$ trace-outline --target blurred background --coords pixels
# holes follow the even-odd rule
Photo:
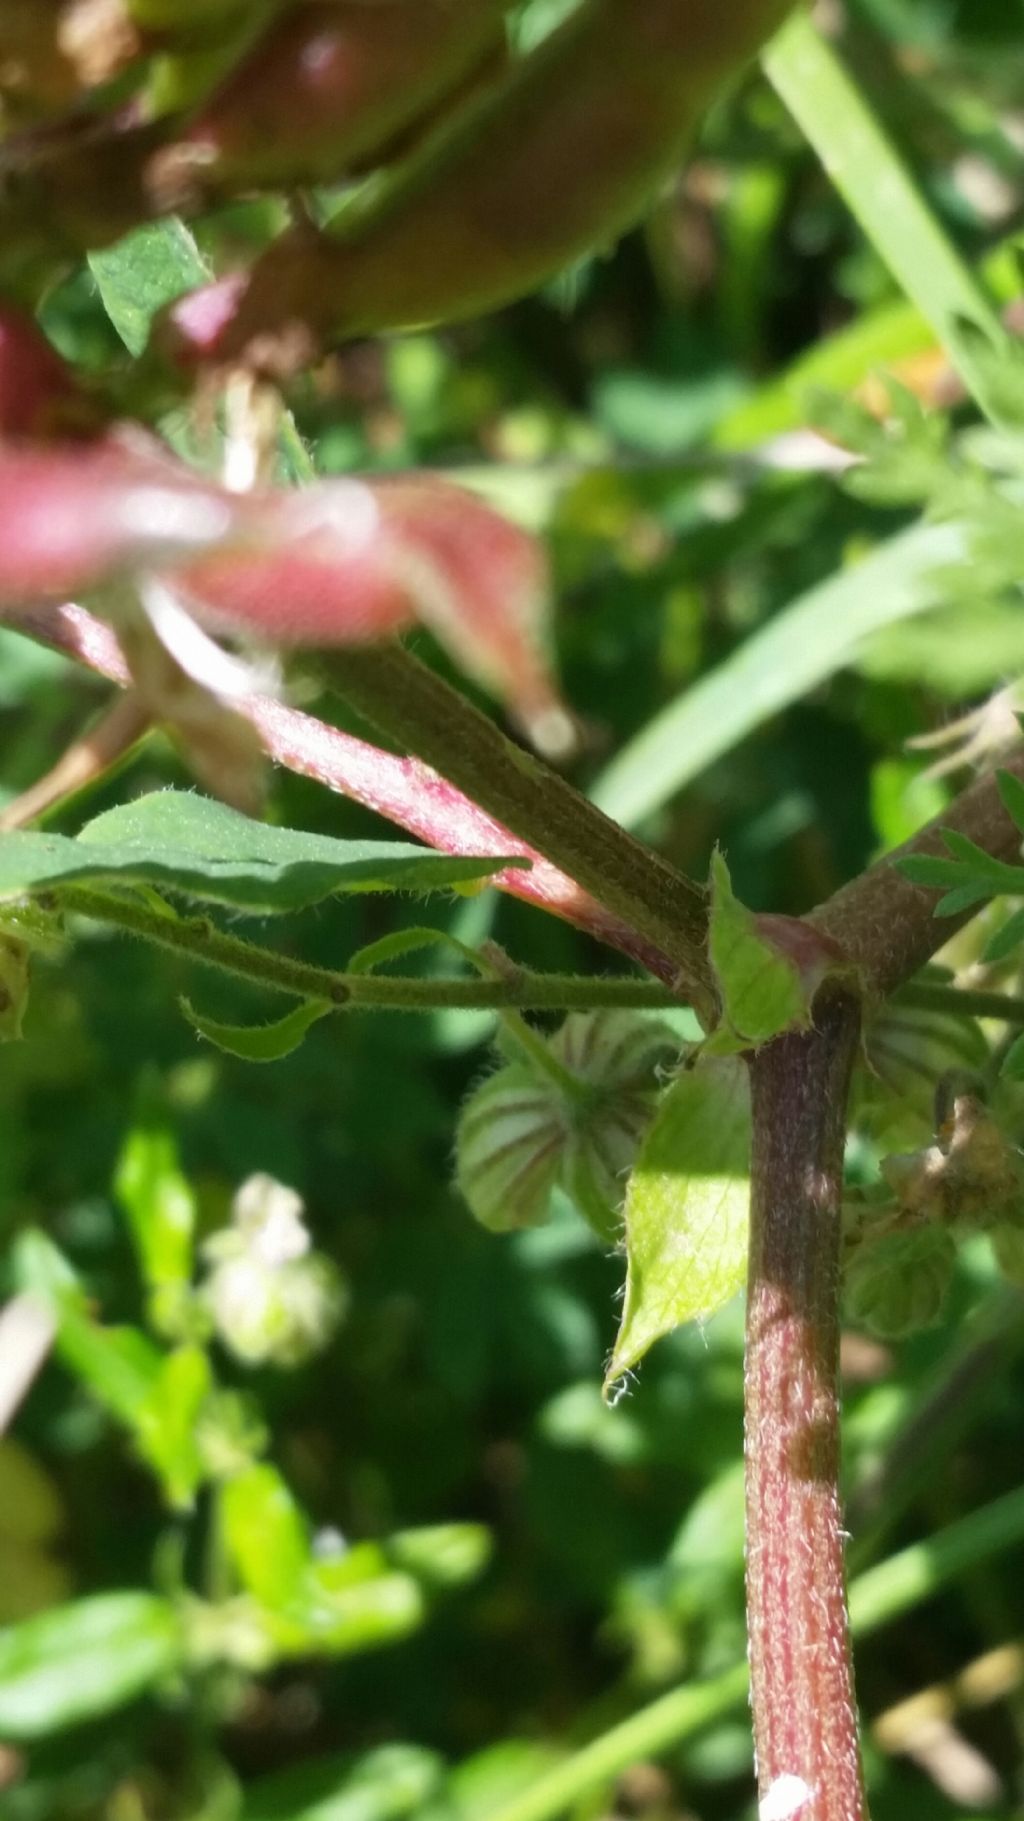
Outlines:
[[[114,1175],[134,1132],[168,1133],[195,1198],[201,1234],[221,1226],[238,1185],[258,1170],[299,1191],[314,1242],[345,1281],[348,1305],[322,1352],[301,1365],[248,1364],[222,1345],[215,1354],[220,1385],[237,1390],[324,1550],[435,1525],[486,1526],[490,1559],[435,1598],[408,1636],[342,1654],[308,1652],[251,1674],[237,1662],[168,1677],[95,1718],[48,1724],[0,1749],[0,1813],[9,1821],[377,1821],[400,1815],[507,1816],[544,1767],[684,1679],[727,1671],[742,1657],[742,1308],[660,1342],[614,1409],[600,1399],[624,1269],[562,1200],[545,1227],[501,1238],[478,1229],[449,1184],[458,1104],[490,1064],[488,1015],[354,1016],[317,1025],[295,1057],[260,1070],[201,1046],[176,1007],[183,992],[229,1023],[269,1016],[257,995],[91,929],[58,959],[37,961],[24,1039],[0,1050],[0,1213],[6,1251],[27,1228],[42,1228],[71,1263],[103,1322],[146,1325],[146,1293]],[[466,328],[350,347],[318,368],[294,396],[297,420],[323,472],[427,466],[460,473],[549,542],[557,580],[556,654],[583,737],[570,775],[695,877],[721,841],[739,894],[752,906],[799,914],[942,806],[950,788],[905,747],[1024,672],[1024,611],[1003,582],[973,594],[956,577],[931,611],[881,628],[851,658],[843,597],[798,621],[792,607],[911,520],[912,510],[858,499],[836,481],[826,440],[805,435],[810,383],[878,408],[879,366],[956,422],[957,386],[764,79],[754,73],[708,121],[690,164],[642,230],[523,305]],[[1020,1480],[1024,1324],[983,1248],[967,1248],[943,1326],[892,1348],[851,1333],[843,1344],[852,1567],[863,1569],[1007,1492]],[[1016,1547],[986,1559],[859,1646],[858,1668],[876,1813],[904,1819],[1024,1813],[1024,1574]],[[0,1447],[0,1623],[113,1589],[219,1590],[208,1503],[176,1513],[85,1367],[49,1361]],[[1024,194],[1021,0],[850,0],[834,6],[849,61],[957,243],[1009,304]],[[490,937],[530,966],[577,971],[618,965],[569,929],[488,893],[449,902],[357,896],[277,924],[232,926],[329,966],[404,923],[435,921],[472,945]],[[753,1813],[748,1715],[740,1698],[693,1736],[592,1789],[574,1812],[636,1821],[736,1821]],[[43,773],[104,702],[105,685],[8,633],[0,637],[0,801]],[[91,277],[78,273],[47,301],[47,328],[60,345],[100,372],[120,356]],[[385,834],[369,815],[292,776],[276,776],[269,814],[281,824],[343,836]],[[168,745],[154,738],[125,772],[53,820],[63,831],[131,794],[188,779]],[[200,234],[216,252],[259,232],[257,205],[225,211]],[[923,1132],[935,1030],[899,1037],[926,1094],[904,1123]],[[914,1711],[899,1705],[940,1684],[946,1693]],[[74,1673],[104,1675],[101,1647]],[[853,1162],[870,1168],[871,1120]]]

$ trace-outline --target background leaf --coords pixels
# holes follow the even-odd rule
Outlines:
[[[148,1592],[121,1592],[93,1597],[62,1607],[0,1632],[0,1729],[8,1739],[29,1739],[91,1719],[117,1708],[168,1676],[182,1662],[183,1638],[178,1616],[170,1603]]]

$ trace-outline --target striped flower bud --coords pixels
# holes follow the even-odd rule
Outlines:
[[[567,1136],[564,1105],[551,1083],[540,1078],[528,1066],[510,1065],[493,1075],[472,1093],[461,1111],[456,1140],[456,1185],[475,1217],[492,1232],[505,1232],[537,1224],[545,1219]]]
[[[457,1135],[455,1180],[476,1219],[493,1231],[508,1231],[542,1222],[547,1217],[552,1190],[560,1186],[603,1240],[615,1238],[628,1173],[657,1101],[657,1065],[678,1049],[670,1030],[628,1012],[572,1014],[544,1047],[552,1065],[548,1071],[539,1056],[505,1066],[476,1089],[463,1108]]]

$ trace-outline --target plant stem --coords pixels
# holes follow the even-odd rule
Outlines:
[[[748,1614],[752,1694],[759,1782],[762,1799],[776,1786],[792,1794],[800,1821],[856,1821],[866,1815],[846,1614],[842,1521],[838,1488],[838,1309],[842,1170],[847,1090],[859,1033],[857,1001],[838,993],[820,1005],[812,1031],[786,1033],[752,1057],[753,1144],[750,1255],[748,1286],[746,1406]]]
[[[983,776],[905,844],[886,855],[813,912],[807,921],[834,941],[861,975],[866,996],[887,996],[911,980],[952,935],[976,914],[975,908],[953,918],[935,918],[934,911],[943,894],[912,884],[900,869],[900,861],[910,855],[945,856],[944,830],[965,834],[993,858],[1014,859],[1020,851],[1021,835],[1002,803],[994,773]],[[1018,748],[999,767],[1024,780],[1024,748]]]
[[[752,1694],[761,1791],[795,1798],[798,1821],[861,1821],[866,1817],[847,1631],[839,1489],[838,1313],[842,1160],[848,1083],[860,1027],[858,1000],[833,988],[819,997],[812,1031],[786,1033],[751,1058],[754,1121],[747,1340],[747,1572]],[[942,851],[942,829],[956,827],[991,854],[1012,854],[1021,838],[1002,804],[994,774],[975,784],[911,841],[842,889],[807,920],[849,957],[866,997],[893,992],[912,976],[966,919],[933,916],[940,894],[911,885],[897,864],[905,854]],[[1019,751],[1008,767],[1020,776],[1024,755]]]
[[[505,738],[498,727],[455,690],[396,644],[321,654],[324,677],[376,729],[412,751],[577,882],[600,903],[669,957],[677,971],[676,985],[705,1021],[714,1020],[717,998],[705,950],[706,908],[702,891],[612,821],[546,765]]]
[[[622,953],[671,986],[679,973],[671,958],[560,869],[417,758],[385,751],[267,696],[253,695],[236,705],[256,729],[270,758],[276,763],[372,810],[440,851],[458,855],[528,858],[531,869],[509,868],[491,877],[491,885],[561,918]],[[60,651],[124,688],[130,682],[127,667],[113,630],[74,603],[3,612],[3,622]]]
[[[639,1761],[668,1752],[742,1706],[748,1691],[747,1665],[739,1662],[719,1675],[670,1690],[564,1758],[488,1814],[484,1821],[551,1821]],[[1024,1537],[1024,1489],[1017,1489],[856,1577],[851,1588],[851,1630],[856,1638],[867,1636],[931,1598],[959,1575],[1000,1552],[1017,1546]]]
[[[240,977],[258,986],[333,1005],[336,1009],[426,1012],[441,1009],[504,1009],[538,1011],[616,1009],[678,1009],[678,1000],[658,981],[629,977],[597,977],[535,974],[520,968],[507,978],[413,978],[373,974],[350,974],[307,964],[221,931],[204,915],[185,917],[154,911],[136,899],[77,886],[60,889],[59,900],[65,910],[176,952],[201,965]]]
[[[999,1020],[1008,1024],[1024,1025],[1024,997],[956,986],[939,982],[921,981],[902,986],[893,997],[894,1005],[920,1010],[930,1010],[971,1017]]]

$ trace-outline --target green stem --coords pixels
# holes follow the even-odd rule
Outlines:
[[[322,653],[321,667],[326,680],[376,729],[431,766],[487,812],[567,874],[601,904],[655,945],[675,965],[679,989],[710,1027],[716,1016],[717,997],[706,954],[706,903],[700,889],[602,813],[548,766],[508,740],[494,723],[397,644]]]
[[[424,1013],[441,1009],[501,1009],[540,1011],[615,1009],[678,1009],[679,1001],[658,981],[640,978],[599,978],[536,974],[520,969],[508,978],[474,979],[411,978],[369,974],[351,974],[311,965],[257,946],[220,930],[204,915],[182,918],[151,909],[134,899],[78,886],[61,889],[58,899],[65,910],[168,949],[206,967],[228,973],[262,987],[347,1010],[386,1010]]]
[[[608,1784],[633,1763],[668,1752],[742,1706],[748,1694],[747,1664],[739,1662],[716,1678],[671,1690],[567,1757],[486,1816],[485,1821],[552,1821],[600,1786]],[[1024,1539],[1024,1490],[1020,1488],[919,1543],[914,1544],[856,1579],[850,1591],[851,1629],[857,1638],[866,1636],[923,1603],[966,1570]]]
[[[962,1016],[999,1020],[1008,1024],[1024,1025],[1024,997],[924,981],[907,985],[894,995],[892,1004],[913,1009],[946,1012]]]

